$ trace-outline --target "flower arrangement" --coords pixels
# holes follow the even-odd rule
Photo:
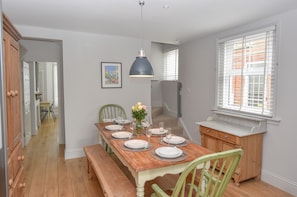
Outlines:
[[[136,126],[136,134],[139,135],[142,133],[143,128],[142,121],[145,117],[147,114],[147,106],[143,105],[141,102],[137,102],[136,104],[132,106],[132,117],[135,118]]]
[[[141,102],[137,102],[136,104],[132,106],[132,117],[136,119],[137,120],[143,120],[147,114],[147,106],[143,105]]]

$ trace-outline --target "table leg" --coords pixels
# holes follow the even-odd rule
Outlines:
[[[144,197],[144,187],[145,183],[137,183],[137,189],[136,187],[137,192],[136,193],[137,197]]]

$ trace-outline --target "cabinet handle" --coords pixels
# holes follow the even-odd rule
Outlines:
[[[16,97],[17,95],[18,97],[18,90],[16,90],[14,92]]]
[[[207,132],[210,132],[210,130],[207,130]]]
[[[12,187],[13,179],[9,179],[9,183],[8,181],[10,187],[11,185]]]
[[[20,183],[19,186],[19,188],[25,188],[26,184],[24,183]]]
[[[15,92],[13,91],[11,91],[11,96],[14,97],[15,96]]]
[[[24,158],[24,155],[20,156],[18,156],[17,159],[18,161],[23,160],[24,160],[25,156]]]
[[[8,97],[12,96],[12,91],[8,91],[7,94]]]
[[[224,138],[227,139],[228,139],[228,136],[225,135]]]

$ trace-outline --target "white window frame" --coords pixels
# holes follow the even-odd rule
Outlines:
[[[164,53],[164,65],[163,76],[163,80],[166,80],[177,81],[179,76],[179,51],[178,49],[174,49],[169,51],[168,51]],[[174,58],[174,60],[173,62],[168,62],[168,58],[169,56]],[[170,67],[168,70],[168,66]],[[172,59],[170,60],[172,61]]]
[[[218,40],[217,45],[217,60],[216,97],[216,110],[223,112],[233,113],[245,116],[253,116],[270,119],[275,117],[276,115],[275,111],[276,107],[276,92],[277,60],[276,56],[277,52],[276,33],[276,26],[271,26],[271,27],[260,29],[256,31],[250,32],[243,34],[220,40]],[[225,74],[222,75],[220,66],[225,66],[221,64],[222,60],[220,50],[220,45],[229,41],[232,40],[243,38],[261,33],[268,32],[268,31],[273,32],[272,52],[271,54],[273,57],[267,62],[257,62],[255,61],[251,63],[266,63],[265,72],[264,76],[260,71],[261,67],[257,67],[255,68],[249,67],[249,71],[248,74],[242,74],[246,72],[246,67],[240,69],[231,69],[229,76],[233,76],[238,75],[240,71],[241,73],[242,80],[245,80],[244,85],[247,91],[243,91],[243,95],[241,99],[244,97],[243,101],[241,101],[240,106],[233,106],[229,104],[232,98],[234,102],[234,94],[230,96],[227,95],[232,93],[232,83],[230,78],[227,79]],[[267,75],[266,71],[268,63],[272,65],[272,80],[270,84],[272,88],[272,92],[270,96],[272,97],[269,101],[272,106],[268,111],[263,110],[265,107],[261,107],[262,110],[256,109],[250,109],[254,107],[248,107],[248,102],[249,98],[248,96],[249,80],[249,76],[257,75],[261,74],[264,78],[264,84],[267,80]],[[226,50],[224,48],[224,60],[228,54],[230,58],[233,54],[232,50],[227,51],[230,54],[226,53]],[[267,99],[267,93],[266,89],[267,85],[264,88],[263,97]],[[244,58],[242,58],[242,62],[247,67],[248,63],[244,62]],[[262,105],[264,106],[267,102],[264,98]]]

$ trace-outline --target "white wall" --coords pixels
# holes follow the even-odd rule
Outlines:
[[[65,157],[66,159],[84,156],[83,155],[82,147],[86,145],[97,143],[97,129],[94,124],[98,118],[98,112],[101,106],[107,103],[118,103],[124,107],[128,116],[131,117],[131,106],[140,101],[149,106],[151,97],[150,90],[150,79],[145,79],[129,78],[128,74],[130,67],[138,53],[140,45],[140,40],[131,38],[75,32],[62,31],[49,29],[20,26],[16,26],[23,37],[44,38],[63,41],[63,79],[64,99],[65,121],[65,140],[66,144]],[[101,89],[101,75],[100,62],[122,62],[122,88],[110,89]],[[148,58],[150,55],[150,42],[144,41],[144,49]]]
[[[263,153],[262,180],[263,180],[297,196],[297,175],[296,171],[297,161],[296,143],[297,135],[297,123],[296,119],[297,105],[297,93],[296,89],[297,79],[296,75],[297,71],[296,61],[297,62],[296,48],[297,44],[297,28],[296,24],[297,10],[246,25],[185,43],[180,46],[180,79],[183,84],[182,99],[182,107],[183,121],[192,137],[197,143],[200,143],[200,136],[198,128],[194,123],[198,121],[204,121],[207,117],[211,115],[211,110],[214,106],[215,100],[215,83],[216,53],[216,39],[252,30],[273,24],[277,24],[279,47],[279,53],[277,105],[277,116],[281,118],[281,122],[269,122],[267,132],[264,136]]]

